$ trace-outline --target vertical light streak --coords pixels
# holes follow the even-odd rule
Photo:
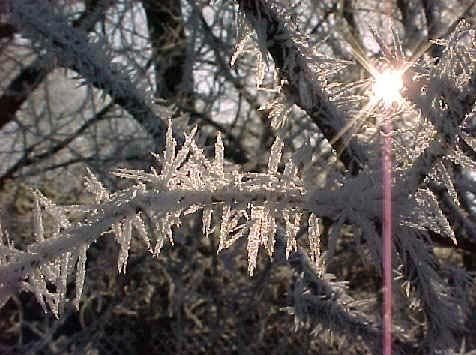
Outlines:
[[[382,252],[383,260],[383,355],[391,355],[392,351],[392,126],[390,109],[385,109],[387,116],[383,123],[382,131],[383,141],[383,194],[383,254]]]
[[[383,112],[386,116],[382,126],[383,146],[383,223],[382,229],[383,239],[383,291],[383,355],[392,355],[392,137],[391,106]],[[390,27],[387,28],[392,28],[392,0],[387,0],[385,5],[386,19]],[[387,44],[391,45],[390,31],[387,31],[389,38],[386,39]]]

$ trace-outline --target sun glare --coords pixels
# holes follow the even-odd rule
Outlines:
[[[390,106],[394,103],[397,103],[401,101],[401,91],[403,87],[402,71],[393,69],[389,69],[378,73],[374,77],[373,90],[373,94],[376,99],[383,102],[385,106]]]

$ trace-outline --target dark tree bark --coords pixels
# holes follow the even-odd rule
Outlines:
[[[144,0],[143,5],[145,10],[151,43],[153,48],[153,57],[156,79],[156,96],[169,101],[172,103],[180,103],[186,98],[190,101],[193,79],[190,77],[186,77],[187,73],[186,67],[187,61],[187,41],[184,28],[184,23],[180,0]]]
[[[420,30],[416,24],[417,14],[417,9],[412,1],[408,0],[397,0],[397,6],[400,12],[402,19],[402,23],[405,33],[405,45],[412,50],[414,45],[420,40]]]
[[[437,0],[422,0],[422,3],[426,20],[428,37],[429,39],[433,39],[437,38],[440,34],[440,24],[439,20],[440,18],[439,9],[439,5]],[[443,46],[434,44],[430,47],[431,54],[434,58],[438,58],[442,56]]]
[[[45,61],[44,57],[39,57],[31,64],[23,69],[19,73],[10,83],[0,97],[0,106],[2,109],[2,115],[0,115],[0,130],[6,124],[14,119],[17,113],[31,94],[55,67],[52,65],[45,65]],[[112,2],[111,0],[101,1],[96,0],[92,3],[88,3],[86,9],[79,19],[73,22],[73,27],[77,28],[81,28],[86,31],[90,31],[94,29],[95,24],[102,18],[102,16]],[[13,31],[14,27],[8,24],[9,28],[5,28],[6,33]],[[0,27],[0,32],[2,31],[3,27]]]
[[[256,30],[261,42],[267,44],[267,49],[271,55],[282,76],[288,83],[285,88],[289,98],[305,111],[319,128],[327,140],[331,142],[335,151],[341,152],[340,159],[352,175],[357,175],[367,160],[365,152],[355,139],[346,134],[337,138],[346,127],[347,121],[345,116],[327,96],[321,86],[317,77],[308,66],[305,55],[276,11],[268,7],[265,2],[252,0],[237,0],[238,4]]]

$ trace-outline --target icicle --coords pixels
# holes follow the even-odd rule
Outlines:
[[[299,229],[299,224],[301,216],[300,212],[291,211],[287,209],[283,211],[283,215],[285,222],[285,231],[287,243],[286,250],[286,259],[288,259],[291,251],[297,251],[297,243],[295,238]]]
[[[230,224],[231,210],[229,205],[225,204],[224,203],[222,210],[222,219],[221,223],[219,240],[219,244],[217,252],[221,252],[220,251],[225,248],[226,240],[230,232]]]
[[[308,233],[309,243],[311,255],[311,260],[315,263],[316,271],[319,267],[320,255],[320,236],[319,219],[314,214],[310,214],[308,221]]]
[[[282,149],[284,145],[280,137],[278,136],[277,136],[271,148],[271,151],[268,163],[268,174],[276,174],[278,169],[278,166],[281,160],[282,150]]]
[[[86,255],[88,247],[87,244],[79,247],[78,257],[76,269],[75,292],[75,298],[73,302],[76,309],[79,310],[79,304],[82,293],[83,288],[85,279],[86,263]]]
[[[56,283],[58,306],[59,316],[64,315],[64,304],[67,288],[68,265],[71,254],[70,252],[66,252],[61,258],[60,267],[58,278]]]
[[[211,230],[210,228],[211,224],[212,216],[212,209],[210,208],[206,208],[203,210],[202,221],[202,232],[205,237],[208,238]]]
[[[163,246],[165,242],[165,237],[162,230],[162,222],[158,217],[154,215],[150,215],[151,223],[153,228],[154,234],[156,237],[156,242],[154,247],[153,254],[154,257],[158,257]]]
[[[166,148],[164,154],[164,162],[162,171],[162,175],[168,178],[171,176],[175,158],[176,141],[173,137],[172,126],[172,122],[173,121],[169,120],[168,128],[166,134]]]
[[[131,219],[127,219],[122,225],[122,229],[121,238],[119,239],[120,243],[120,251],[118,259],[118,271],[125,273],[126,271],[127,261],[130,247],[131,237],[131,230],[132,226]]]
[[[218,132],[217,136],[217,140],[215,144],[215,151],[214,168],[216,169],[217,173],[219,176],[223,176],[224,160],[224,148],[220,132]]]
[[[145,224],[142,218],[138,213],[132,220],[132,224],[135,229],[140,237],[144,242],[145,243],[148,250],[150,250],[151,244],[150,246],[150,241]]]
[[[262,212],[262,214],[260,224],[260,244],[264,246],[267,250],[268,244],[268,239],[270,238],[269,231],[269,209],[264,206],[262,208],[261,206]]]
[[[165,237],[160,233],[161,234],[158,234],[155,247],[154,248],[153,255],[156,257],[158,257],[163,246],[165,241]]]
[[[250,276],[253,276],[253,272],[256,266],[256,261],[259,249],[261,242],[261,223],[263,215],[263,207],[259,206],[253,206],[251,209],[251,223],[252,223],[248,237],[247,249],[248,257],[248,271]]]
[[[38,199],[36,197],[35,202],[35,206],[33,212],[33,233],[36,241],[41,243],[44,239],[44,229],[42,215],[40,204]]]
[[[276,230],[276,223],[275,218],[272,214],[271,211],[268,211],[267,218],[266,227],[267,225],[267,241],[265,246],[268,254],[270,257],[273,255],[274,251],[275,238]]]

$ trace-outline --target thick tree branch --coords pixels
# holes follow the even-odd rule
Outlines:
[[[153,58],[156,77],[156,92],[157,96],[167,100],[171,103],[184,101],[185,97],[190,102],[190,94],[193,88],[193,79],[186,70],[187,58],[187,41],[184,28],[184,24],[180,0],[142,0],[146,16],[153,53]]]
[[[354,0],[343,0],[342,5],[342,15],[349,27],[350,31],[350,33],[353,39],[360,47],[360,48],[364,48],[363,47],[362,41],[357,22],[355,18],[354,8],[353,4]]]
[[[439,4],[439,0],[421,0],[423,7],[426,20],[427,28],[427,35],[428,39],[435,39],[438,37],[441,25],[440,24]],[[431,47],[431,55],[436,58],[440,57],[442,53],[443,49],[440,45],[433,44]]]
[[[397,5],[401,14],[402,18],[402,23],[404,28],[405,34],[405,39],[407,47],[412,49],[413,45],[419,41],[421,32],[416,23],[417,15],[414,5],[411,0],[397,0]]]
[[[351,174],[356,175],[363,167],[367,159],[366,154],[355,138],[349,138],[346,133],[338,139],[334,139],[347,125],[347,117],[329,98],[319,83],[318,77],[310,67],[302,48],[297,42],[290,30],[275,8],[272,8],[265,0],[237,0],[239,6],[257,33],[260,41],[266,48],[273,58],[276,66],[280,71],[282,78],[287,80],[285,91],[289,98],[305,111],[319,128],[329,142],[333,142],[334,151],[342,152],[340,158]]]

